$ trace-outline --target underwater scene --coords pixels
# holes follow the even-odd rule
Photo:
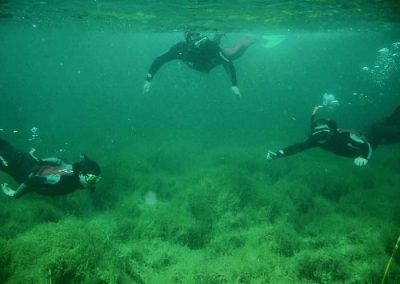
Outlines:
[[[400,157],[400,2],[376,0],[336,1],[323,0],[281,1],[235,0],[146,0],[136,1],[120,0],[54,1],[0,0],[0,249],[0,283],[296,283],[400,283]]]

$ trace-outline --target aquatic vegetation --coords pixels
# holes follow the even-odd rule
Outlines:
[[[400,195],[391,185],[399,180],[388,167],[385,158],[382,162],[382,169],[379,175],[355,170],[351,179],[346,174],[353,165],[316,171],[304,175],[305,168],[295,168],[285,172],[286,162],[274,165],[281,178],[269,170],[270,166],[250,161],[248,154],[227,155],[222,161],[223,152],[219,151],[212,155],[195,157],[190,167],[179,167],[184,162],[176,158],[168,164],[168,159],[136,149],[139,154],[126,153],[137,157],[134,163],[109,160],[104,166],[119,175],[115,181],[112,176],[100,185],[95,195],[79,192],[66,198],[44,200],[35,196],[4,206],[0,212],[4,223],[0,228],[2,232],[0,255],[0,279],[6,283],[47,281],[51,278],[54,283],[125,283],[157,283],[162,280],[171,283],[255,283],[268,281],[272,283],[351,283],[375,282],[381,277],[393,244],[394,229],[388,231],[399,209],[386,198]],[[397,256],[392,263],[390,279],[399,278],[399,261]],[[175,170],[167,169],[177,166]]]
[[[61,222],[52,224],[52,223],[38,225],[29,231],[12,240],[7,241],[5,248],[9,253],[11,261],[12,272],[11,277],[6,280],[11,283],[34,282],[47,280],[54,283],[65,282],[69,283],[78,282],[117,283],[121,274],[116,272],[124,262],[117,258],[117,254],[113,249],[111,240],[104,235],[100,228],[95,226],[91,228],[84,223],[73,218],[67,218]]]
[[[390,271],[394,257],[396,256],[397,251],[399,247],[400,241],[400,235],[396,242],[392,253],[390,257],[386,266],[384,274],[382,278],[382,282],[380,283],[385,283],[386,280]]]
[[[21,200],[4,203],[0,211],[0,216],[4,222],[0,228],[0,278],[4,283],[39,282],[51,280],[55,283],[156,283],[163,281],[170,283],[358,283],[379,281],[392,249],[397,230],[399,206],[390,200],[397,200],[400,194],[395,186],[400,181],[391,163],[396,163],[390,155],[378,159],[374,168],[360,171],[345,161],[338,161],[340,167],[334,164],[309,172],[306,167],[289,167],[287,159],[272,165],[251,159],[253,151],[232,153],[229,148],[212,151],[207,155],[192,150],[192,158],[137,148],[123,151],[119,160],[107,159],[103,162],[106,173],[95,194],[78,192],[65,198],[43,198],[33,195]],[[389,282],[400,278],[399,256],[393,258]],[[310,158],[306,155],[303,163],[311,167],[327,157]]]

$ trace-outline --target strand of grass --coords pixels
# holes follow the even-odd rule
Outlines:
[[[393,259],[398,249],[400,242],[400,234],[399,236],[396,243],[388,262],[386,266],[386,268],[382,279],[381,284],[384,284],[388,274],[390,270],[391,264],[392,266]]]
[[[51,268],[48,269],[49,284],[52,284],[52,275]]]

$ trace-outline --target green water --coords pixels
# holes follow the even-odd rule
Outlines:
[[[363,66],[373,67],[379,55],[377,51],[399,41],[399,4],[395,1],[303,1],[124,1],[98,1],[0,1],[0,136],[24,152],[35,146],[39,157],[58,156],[73,161],[83,152],[97,160],[102,167],[103,177],[94,195],[81,191],[62,197],[47,197],[31,194],[17,200],[0,196],[0,283],[379,283],[399,233],[400,145],[379,147],[366,168],[356,168],[351,160],[316,149],[269,163],[264,159],[266,151],[301,141],[307,137],[312,106],[320,104],[323,92],[334,93],[341,103],[336,110],[321,113],[336,119],[340,127],[360,129],[377,119],[388,114],[399,104],[400,72],[397,64],[385,76],[362,73]],[[208,74],[198,73],[177,62],[168,63],[156,74],[149,95],[142,95],[144,77],[153,59],[183,37],[186,28],[227,32],[221,45],[228,48],[246,36],[260,39],[264,35],[282,34],[286,39],[276,47],[266,49],[256,43],[235,63],[242,99],[236,99],[231,92],[229,81],[222,67],[217,67]],[[387,283],[400,283],[400,256],[396,256]],[[10,178],[1,172],[0,181],[17,187]],[[31,127],[39,128],[39,139],[31,140]]]

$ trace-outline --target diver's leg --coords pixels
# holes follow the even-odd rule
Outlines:
[[[3,139],[1,137],[0,140],[0,153],[1,151],[5,146],[9,145],[9,143]]]
[[[0,138],[0,170],[4,172],[13,177],[16,181],[20,183],[25,181],[29,175],[34,171],[38,163],[30,154],[19,151],[6,141]]]
[[[367,130],[367,138],[375,147],[379,145],[387,145],[400,143],[400,106],[398,106],[393,113],[389,116],[381,119],[371,124]]]
[[[212,41],[216,43],[218,45],[222,44],[221,43],[222,38],[225,37],[225,33],[222,33],[221,32],[214,34],[214,37],[212,39]]]
[[[228,48],[223,48],[223,52],[226,57],[231,60],[234,60],[238,58],[244,54],[248,47],[255,43],[255,42],[253,39],[249,38],[245,38],[237,43],[234,47]]]
[[[387,119],[389,123],[396,125],[399,127],[400,127],[400,106],[397,106],[397,107],[394,111]]]

